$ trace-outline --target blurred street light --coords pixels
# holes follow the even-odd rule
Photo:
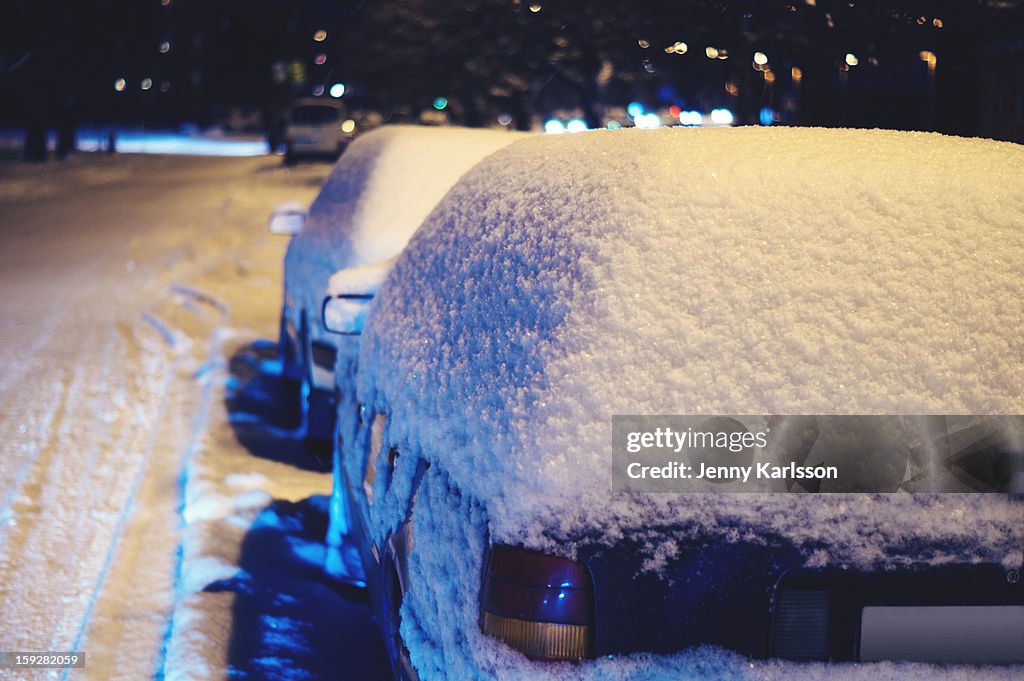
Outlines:
[[[927,63],[930,74],[934,74],[937,63],[937,56],[931,51],[926,50],[919,53],[919,58],[923,61]]]
[[[935,82],[937,62],[937,57],[935,53],[928,50],[924,50],[919,53],[919,58],[927,64],[927,95],[926,130],[934,130],[935,112]]]

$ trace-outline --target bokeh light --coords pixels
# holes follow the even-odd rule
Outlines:
[[[733,113],[729,109],[723,108],[713,109],[710,115],[712,122],[717,125],[731,125],[734,121]]]
[[[545,132],[549,134],[560,134],[565,131],[565,127],[562,122],[554,119],[550,119],[545,123],[544,128]]]

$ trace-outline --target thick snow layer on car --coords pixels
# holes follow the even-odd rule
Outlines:
[[[352,267],[341,270],[332,275],[328,282],[326,295],[330,296],[349,295],[375,295],[378,291],[384,280],[394,266],[396,256],[387,260]]]
[[[701,649],[665,656],[635,655],[574,665],[536,664],[479,632],[477,594],[486,542],[519,544],[572,556],[579,542],[613,542],[627,536],[644,544],[644,569],[659,570],[688,539],[758,542],[784,538],[802,549],[808,564],[879,568],[896,564],[992,560],[1020,567],[1024,508],[1001,495],[752,495],[617,495],[611,493],[611,418],[613,414],[812,414],[1023,413],[1024,299],[1019,265],[1024,254],[1024,150],[1015,145],[914,133],[805,129],[665,129],[591,133],[526,140],[495,153],[464,176],[417,232],[382,287],[362,340],[358,391],[376,409],[391,409],[380,452],[396,447],[404,462],[422,456],[432,463],[417,497],[402,634],[422,678],[583,679],[760,678],[1008,678],[1015,670],[884,664],[827,666],[744,661],[726,652]],[[384,476],[376,476],[371,535],[379,541],[402,520],[412,472],[399,465],[386,495]]]
[[[369,133],[355,140],[335,166],[310,209],[306,224],[290,245],[285,261],[285,290],[294,300],[293,314],[304,308],[314,316],[308,321],[315,336],[321,336],[318,314],[328,279],[336,270],[388,259],[398,253],[431,210],[463,173],[482,158],[521,136],[504,131],[406,126],[388,126]]]
[[[1024,149],[1011,144],[903,132],[753,128],[606,132],[526,140],[496,153],[469,172],[423,225],[383,286],[363,340],[361,394],[379,390],[393,409],[390,439],[402,449],[439,461],[460,489],[484,503],[493,540],[570,553],[573,539],[613,541],[626,531],[651,538],[648,567],[656,568],[682,538],[699,534],[729,538],[786,536],[806,550],[811,562],[867,566],[896,561],[1020,560],[1024,511],[1001,496],[611,495],[611,418],[612,414],[1021,413],[1024,408],[1024,300],[1020,266],[1024,251]]]

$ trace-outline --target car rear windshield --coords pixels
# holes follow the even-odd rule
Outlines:
[[[306,125],[319,125],[332,123],[340,118],[340,111],[334,107],[326,106],[306,105],[297,107],[292,111],[292,120],[295,124]]]

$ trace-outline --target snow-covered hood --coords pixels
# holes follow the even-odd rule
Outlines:
[[[550,548],[599,532],[607,542],[639,528],[730,537],[784,535],[805,549],[812,562],[875,564],[891,561],[913,535],[919,560],[979,559],[1021,562],[1024,507],[997,495],[613,495],[611,491],[611,417],[615,414],[1024,414],[1024,152],[1018,145],[917,133],[823,129],[674,129],[590,133],[530,139],[498,151],[465,175],[415,235],[382,288],[362,343],[360,392],[389,402],[394,440],[443,466],[460,488],[485,504],[494,540]],[[665,546],[652,538],[651,561]]]

